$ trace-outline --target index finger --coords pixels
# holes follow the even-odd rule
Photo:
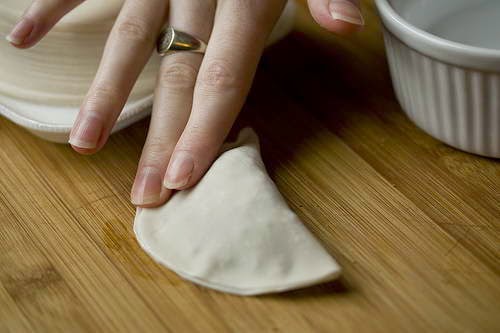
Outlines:
[[[141,71],[151,55],[157,37],[166,19],[168,0],[126,0],[110,34],[104,50],[103,56],[94,80],[83,103],[70,135],[70,143],[76,151],[86,154],[94,153],[104,145],[118,116],[122,110],[133,87]]]

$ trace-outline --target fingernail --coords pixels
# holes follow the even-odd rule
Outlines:
[[[6,36],[6,40],[15,45],[21,45],[31,33],[34,27],[33,21],[26,18],[22,18],[14,27],[11,31],[10,34]]]
[[[164,182],[164,186],[169,189],[179,189],[187,184],[192,174],[194,167],[194,163],[191,155],[182,151],[180,151],[173,154],[172,159],[168,167],[165,177]]]
[[[329,7],[331,15],[334,20],[339,20],[347,22],[353,24],[363,26],[364,24],[364,19],[358,7],[351,2],[346,0],[331,0]]]
[[[86,116],[77,123],[76,128],[72,131],[70,136],[69,143],[73,146],[80,148],[89,149],[93,149],[97,147],[97,144],[101,134],[102,128],[102,123],[99,119],[90,116]]]
[[[132,189],[131,198],[131,202],[135,205],[142,205],[153,204],[159,201],[161,196],[162,186],[162,178],[160,173],[157,168],[151,167],[144,167],[138,174],[135,181]]]

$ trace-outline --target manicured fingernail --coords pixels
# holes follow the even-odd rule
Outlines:
[[[9,35],[6,36],[7,41],[15,45],[21,45],[31,33],[33,30],[34,26],[33,21],[26,18],[22,18],[14,27],[11,31]]]
[[[351,2],[346,0],[332,0],[329,5],[329,9],[332,17],[335,20],[339,20],[347,22],[353,24],[363,26],[364,24],[364,19],[358,7]]]
[[[144,167],[138,174],[135,181],[132,189],[131,198],[131,202],[135,205],[142,205],[153,204],[159,201],[161,196],[162,186],[162,176],[157,168],[151,167]]]
[[[103,126],[101,121],[94,117],[86,116],[77,123],[76,128],[72,132],[70,136],[69,143],[73,146],[80,148],[88,149],[92,149],[96,148],[100,137]]]
[[[169,189],[178,189],[184,186],[188,183],[193,171],[194,167],[194,162],[190,154],[180,151],[173,154],[172,158],[167,170],[164,181],[164,186]]]

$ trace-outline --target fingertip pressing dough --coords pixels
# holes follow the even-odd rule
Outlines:
[[[154,260],[171,269],[184,278],[200,285],[224,292],[241,295],[254,295],[292,290],[335,279],[340,273],[340,267],[308,230],[289,207],[268,175],[260,156],[258,138],[251,129],[243,129],[236,143],[227,146],[199,183],[191,189],[178,192],[162,207],[138,209],[134,224],[134,230],[139,244]]]

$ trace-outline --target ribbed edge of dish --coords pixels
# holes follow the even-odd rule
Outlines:
[[[413,48],[427,55],[449,63],[463,67],[473,68],[478,70],[487,71],[500,72],[500,50],[477,47],[456,42],[451,41],[434,35],[416,27],[405,20],[395,11],[388,0],[375,0],[376,5],[385,27],[402,41]]]
[[[391,75],[397,97],[405,112],[418,126],[431,135],[452,146],[468,152],[490,157],[500,158],[500,74],[467,69],[448,64],[432,58],[413,50],[388,31],[384,29],[384,36]]]
[[[68,137],[71,130],[71,125],[47,123],[28,118],[0,104],[0,114],[11,121],[20,126],[23,127],[35,135],[46,140],[59,143],[67,143]],[[112,131],[114,133],[149,115],[151,111],[151,107],[153,100],[153,96],[151,95],[138,101],[135,101],[126,105],[123,111],[120,115]]]

